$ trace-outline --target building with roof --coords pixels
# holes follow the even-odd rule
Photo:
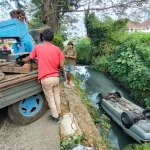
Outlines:
[[[146,32],[150,33],[150,19],[147,20],[141,23],[138,23],[130,21],[127,25],[127,29],[129,32],[133,32],[137,31]]]
[[[146,13],[145,14],[144,22],[140,23],[134,22],[132,21],[128,22],[127,26],[127,30],[130,32],[133,32],[138,31],[150,33],[150,9],[147,9]]]

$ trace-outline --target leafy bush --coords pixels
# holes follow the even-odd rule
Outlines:
[[[123,150],[149,150],[150,148],[149,144],[144,144],[138,145],[140,144],[132,144],[134,145],[129,145],[124,148]]]
[[[134,33],[129,36],[122,45],[121,45],[113,56],[113,58],[110,64],[109,65],[109,70],[112,75],[120,81],[129,89],[130,89],[135,98],[143,103],[144,98],[147,100],[150,96],[150,71],[148,65],[150,62],[150,35],[146,33]]]
[[[91,42],[89,38],[85,38],[83,39],[79,39],[76,44],[75,47],[77,54],[77,60],[76,58],[77,63],[81,64],[85,64],[87,65],[91,63],[92,59],[92,53],[94,50],[95,49],[94,46],[91,45]]]
[[[106,72],[108,72],[108,67],[110,59],[111,56],[109,55],[104,55],[100,57],[95,60],[94,64],[94,68],[99,71]]]
[[[114,53],[115,50],[117,46],[118,46],[125,40],[127,33],[125,29],[126,29],[126,25],[128,21],[127,19],[114,20],[107,16],[106,16],[104,21],[100,21],[95,15],[94,13],[89,13],[91,14],[86,15],[85,20],[85,25],[87,30],[88,36],[91,40],[93,45],[97,47],[93,53],[94,57],[96,58],[104,54],[110,54]]]
[[[72,150],[73,148],[79,144],[81,144],[81,143],[84,139],[85,137],[82,135],[75,135],[70,138],[66,139],[65,140],[61,142],[60,150]]]
[[[53,41],[53,44],[59,47],[63,50],[64,49],[63,40],[60,33],[55,33]]]

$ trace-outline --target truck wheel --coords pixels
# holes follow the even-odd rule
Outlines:
[[[118,98],[122,98],[123,96],[122,92],[120,91],[116,91],[115,93],[117,97]]]
[[[46,110],[48,107],[48,105],[45,98],[43,93],[38,93],[40,94],[36,94],[23,100],[9,106],[8,109],[8,114],[10,118],[14,123],[22,125],[25,125],[33,122],[42,116],[42,115]]]
[[[121,119],[123,126],[127,128],[128,130],[134,123],[134,118],[133,114],[129,111],[125,111],[127,112],[122,112],[121,117]]]
[[[150,107],[146,108],[143,110],[143,113],[144,117],[147,117],[145,118],[150,119]]]

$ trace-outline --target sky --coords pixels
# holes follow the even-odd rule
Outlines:
[[[81,36],[85,36],[86,34],[86,32],[83,20],[84,20],[84,13],[83,12],[79,12],[76,14],[80,16],[78,17],[79,19],[78,23],[75,24],[75,25],[77,28],[77,30],[72,31],[75,32],[79,35],[77,35],[78,37]],[[1,21],[5,20],[10,19],[9,13],[11,10],[16,9],[15,4],[14,2],[11,2],[11,0],[7,0],[8,2],[9,3],[10,3],[12,7],[9,12],[6,10],[4,6],[3,9],[0,5],[0,21]],[[116,17],[111,15],[111,16],[114,20],[115,18]],[[1,3],[3,0],[0,0]],[[98,16],[101,17],[101,15]],[[31,0],[26,0],[29,1]],[[83,9],[85,8],[80,8]]]

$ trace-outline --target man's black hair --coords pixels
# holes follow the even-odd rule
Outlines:
[[[54,37],[54,33],[49,29],[45,29],[43,33],[43,37],[45,41],[51,42],[52,41]]]

